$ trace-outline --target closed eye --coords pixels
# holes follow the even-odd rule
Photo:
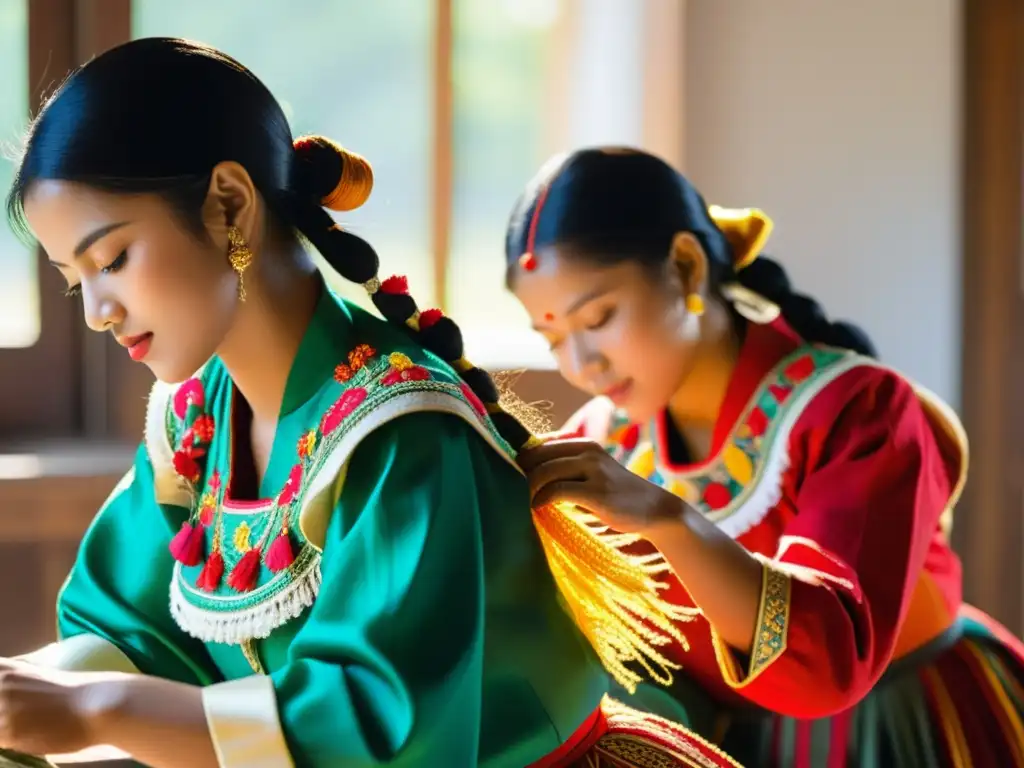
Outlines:
[[[615,314],[615,308],[608,308],[600,317],[598,321],[587,326],[586,328],[591,331],[598,330],[608,324]]]
[[[123,250],[115,259],[106,266],[102,268],[102,272],[107,273],[113,273],[118,271],[124,267],[127,260],[127,250]]]
[[[123,250],[120,254],[107,265],[100,270],[106,274],[114,273],[120,270],[125,266],[127,259],[127,250]],[[75,284],[64,289],[64,295],[69,298],[77,297],[81,295],[81,284]]]

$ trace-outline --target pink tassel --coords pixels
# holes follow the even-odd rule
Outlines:
[[[275,573],[282,571],[291,566],[295,558],[289,534],[285,531],[278,535],[272,543],[267,553],[265,563],[268,569]]]
[[[258,579],[261,553],[259,548],[254,548],[245,554],[232,570],[228,578],[228,583],[230,587],[239,592],[248,592],[255,588]]]
[[[205,527],[199,522],[194,528],[189,522],[185,522],[170,543],[169,549],[175,560],[186,566],[198,565],[202,560],[205,541]]]
[[[196,582],[196,586],[204,591],[211,592],[215,591],[219,586],[222,579],[225,566],[223,557],[219,551],[214,551],[209,557],[200,574]]]

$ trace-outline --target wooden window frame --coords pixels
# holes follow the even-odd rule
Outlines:
[[[40,329],[39,340],[31,347],[0,350],[0,443],[5,447],[35,448],[42,441],[116,436],[121,412],[117,407],[129,382],[108,364],[110,341],[85,332],[77,305],[62,297],[63,280],[49,267],[42,252],[37,250]],[[28,11],[28,66],[30,113],[34,115],[49,94],[73,67],[128,36],[130,0],[25,0]]]
[[[1017,637],[1024,633],[1024,567],[1020,553],[1024,540],[1024,444],[1024,339],[1018,331],[1024,326],[1024,47],[1024,5],[1013,0],[963,0],[962,9],[963,104],[962,187],[963,236],[962,251],[963,382],[962,413],[971,444],[970,474],[954,530],[954,544],[963,557],[965,598],[1002,621]]]

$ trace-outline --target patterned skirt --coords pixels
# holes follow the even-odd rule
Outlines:
[[[634,710],[606,696],[600,707],[561,749],[528,768],[741,768],[743,767],[718,748],[681,726],[663,718]]]
[[[831,718],[809,721],[763,715],[747,720],[741,716],[732,721],[721,746],[745,765],[791,768],[1024,768],[1024,644],[995,622],[972,608],[964,607],[952,631],[895,663],[875,688],[858,706]]]

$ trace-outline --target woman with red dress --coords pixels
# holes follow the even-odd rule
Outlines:
[[[710,209],[688,180],[656,157],[629,149],[587,149],[548,164],[516,205],[506,242],[509,285],[550,345],[566,380],[596,396],[572,418],[565,433],[520,457],[536,504],[575,504],[613,532],[640,535],[631,552],[661,555],[669,567],[660,574],[669,598],[700,611],[685,627],[689,649],[676,645],[666,653],[682,669],[667,688],[644,686],[629,701],[687,723],[746,764],[825,768],[884,766],[1024,766],[1024,645],[992,620],[962,603],[960,563],[948,544],[952,512],[966,477],[967,440],[956,416],[940,399],[876,360],[874,347],[861,329],[830,320],[814,300],[793,291],[781,266],[760,254],[772,224],[762,212]]]

